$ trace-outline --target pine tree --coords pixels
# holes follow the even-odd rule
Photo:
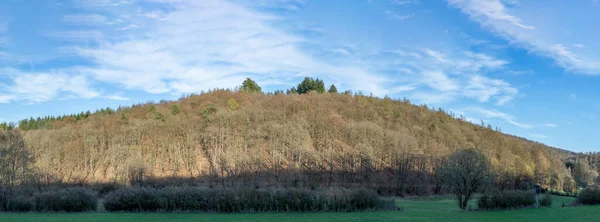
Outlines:
[[[338,91],[335,85],[333,84],[332,84],[329,89],[328,92],[331,93],[337,93]]]
[[[262,90],[261,88],[256,82],[249,78],[248,78],[244,81],[243,82],[241,88],[240,86],[240,91],[253,93],[258,92],[262,92]]]
[[[175,105],[172,105],[171,110],[171,114],[174,116],[180,113],[180,110],[178,105],[177,104],[173,104]]]

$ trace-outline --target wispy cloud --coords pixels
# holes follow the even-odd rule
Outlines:
[[[543,125],[546,127],[553,128],[557,127],[557,124],[551,123],[547,123]]]
[[[74,14],[70,15],[67,15],[63,16],[63,21],[69,23],[81,24],[86,25],[91,25],[104,23],[108,20],[107,19],[106,17],[98,14]]]
[[[7,31],[8,27],[8,23],[9,25],[8,21],[1,21],[0,19],[0,34],[1,34]]]
[[[96,66],[77,68],[81,73],[85,73],[100,81],[117,84],[132,90],[141,90],[151,93],[185,93],[196,92],[206,88],[223,87],[228,88],[233,87],[249,75],[258,80],[277,79],[310,75],[326,75],[330,80],[345,79],[345,87],[381,95],[391,93],[387,86],[393,80],[348,62],[343,64],[331,64],[304,52],[297,47],[305,40],[301,37],[275,27],[271,23],[278,18],[269,14],[253,10],[225,1],[191,1],[193,2],[171,3],[169,7],[175,9],[160,16],[162,21],[146,21],[151,28],[139,27],[134,31],[145,34],[137,38],[128,38],[124,40],[108,42],[97,47],[85,48],[81,47],[77,49],[78,54],[92,61]],[[347,52],[336,50],[343,55]]]
[[[43,102],[61,97],[70,97],[90,99],[100,96],[99,92],[93,89],[89,80],[84,75],[76,75],[62,72],[58,73],[53,72],[25,73],[15,69],[5,68],[0,71],[9,77],[10,83],[6,83],[0,90],[0,101],[4,102],[17,101]]]
[[[578,73],[600,75],[600,61],[595,55],[597,50],[589,49],[583,53],[575,53],[573,49],[566,46],[571,45],[579,50],[583,49],[585,45],[581,43],[571,44],[565,44],[565,41],[573,42],[573,38],[584,38],[588,34],[574,35],[570,34],[566,36],[560,35],[549,35],[546,33],[559,33],[566,32],[561,28],[570,26],[570,24],[557,25],[557,24],[550,25],[542,24],[545,26],[540,27],[536,27],[529,25],[520,18],[512,14],[506,6],[508,2],[501,0],[446,0],[449,4],[460,9],[472,19],[476,21],[486,28],[515,44],[521,46],[531,52],[551,58],[559,65],[568,70]],[[547,13],[539,16],[549,16],[555,13]],[[514,7],[520,7],[520,4],[510,4]]]
[[[495,22],[507,24],[515,26],[524,29],[535,29],[535,27],[528,25],[524,24],[521,19],[508,13],[506,9],[502,0],[487,0],[483,1],[479,0],[447,0],[450,4],[460,8],[472,17],[482,23],[486,23]]]
[[[532,137],[539,138],[546,138],[549,136],[547,136],[543,134],[534,133],[536,134],[531,134]]]
[[[491,56],[486,54],[467,51],[457,53],[455,52],[445,52],[430,48],[424,48],[422,49],[415,49],[389,50],[384,52],[385,58],[378,57],[379,62],[385,62],[381,60],[391,59],[391,63],[384,64],[384,67],[399,67],[395,69],[405,75],[396,77],[417,86],[421,86],[410,96],[418,102],[438,105],[442,103],[450,102],[462,98],[471,98],[483,103],[494,101],[496,105],[504,105],[512,100],[518,94],[519,90],[506,81],[485,76],[485,72],[504,69],[508,62]],[[423,86],[428,88],[431,90],[423,90]]]
[[[463,110],[466,112],[471,112],[482,115],[486,118],[491,118],[500,119],[505,121],[513,125],[521,128],[528,129],[533,128],[533,125],[520,122],[516,120],[516,118],[511,115],[502,112],[497,110],[491,109],[487,109],[479,107],[468,107]]]
[[[387,17],[398,20],[405,20],[414,17],[415,15],[414,13],[406,14],[399,14],[391,10],[385,10],[384,12]]]
[[[117,94],[113,94],[104,96],[104,98],[110,99],[113,100],[124,101],[128,101],[131,99],[126,97],[125,97],[121,95],[123,93],[119,93]]]

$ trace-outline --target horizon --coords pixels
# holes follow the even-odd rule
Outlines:
[[[128,106],[149,101],[176,100],[182,95],[218,88],[235,88],[247,77],[252,78],[267,92],[292,88],[306,76],[324,80],[327,87],[334,83],[340,92],[346,90],[395,99],[407,98],[414,104],[424,104],[463,116],[476,125],[481,121],[502,129],[503,133],[522,137],[558,148],[576,152],[600,151],[592,131],[599,122],[596,114],[600,109],[595,88],[600,78],[600,61],[594,54],[600,47],[594,31],[600,16],[594,14],[600,6],[597,0],[582,1],[577,3],[507,0],[472,1],[468,0],[450,0],[437,2],[388,0],[340,1],[268,0],[255,4],[246,0],[194,2],[161,0],[151,1],[60,1],[52,0],[37,4],[14,1],[0,3],[0,122],[14,122],[31,117],[56,116],[109,107]],[[551,15],[560,14],[569,19],[559,19]]]

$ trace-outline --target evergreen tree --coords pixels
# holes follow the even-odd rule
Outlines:
[[[241,88],[240,86],[240,91],[253,93],[257,92],[261,92],[262,90],[261,88],[256,82],[249,78],[248,78],[244,81],[243,82]]]
[[[122,124],[126,124],[128,121],[128,119],[125,112],[121,112],[119,122]]]
[[[325,90],[325,86],[323,80],[319,80],[318,77],[315,81],[316,85],[317,88],[315,90],[319,93],[323,93],[327,90]]]
[[[311,91],[315,91],[319,93],[323,93],[325,92],[325,88],[324,83],[322,80],[318,79],[314,79],[309,77],[305,77],[301,83],[296,88],[299,94],[305,94]]]
[[[329,89],[328,92],[331,93],[337,93],[338,91],[335,85],[333,84],[332,84]]]
[[[171,114],[175,116],[176,115],[180,113],[180,110],[178,105],[177,104],[173,104],[175,105],[172,105],[171,110]]]

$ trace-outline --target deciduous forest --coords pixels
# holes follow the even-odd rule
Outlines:
[[[0,126],[0,180],[3,189],[10,189],[22,183],[71,183],[76,184],[115,183],[125,185],[135,185],[147,183],[185,183],[209,187],[298,187],[311,188],[332,186],[349,188],[366,187],[376,190],[382,195],[428,195],[448,192],[442,185],[441,171],[448,156],[456,150],[472,147],[484,154],[493,169],[493,185],[500,189],[527,189],[536,184],[553,191],[570,192],[597,183],[600,166],[600,156],[593,153],[575,153],[503,133],[489,125],[475,124],[444,110],[411,103],[409,99],[395,100],[346,91],[338,93],[334,85],[327,90],[322,80],[307,78],[297,86],[285,92],[263,93],[257,83],[249,79],[236,89],[217,89],[185,96],[176,101],[151,102],[115,109],[109,108],[67,116],[33,118],[20,121],[18,125],[5,123]]]

